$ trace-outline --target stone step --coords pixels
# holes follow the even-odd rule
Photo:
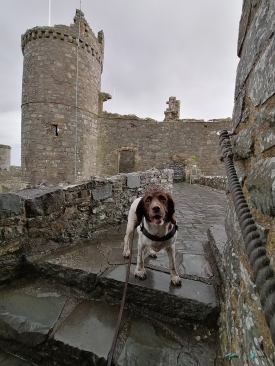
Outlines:
[[[92,241],[88,241],[76,246],[62,249],[50,254],[28,257],[25,264],[29,275],[41,276],[54,279],[67,285],[73,286],[88,292],[94,290],[97,286],[101,286],[105,293],[121,299],[126,275],[127,260],[123,260],[121,244],[113,243],[111,248],[96,244]],[[168,316],[199,322],[216,322],[218,314],[218,303],[215,288],[212,283],[206,283],[197,279],[182,278],[182,287],[176,287],[171,285],[166,253],[164,257],[160,254],[161,263],[157,266],[156,260],[152,258],[153,265],[150,265],[150,260],[146,258],[147,274],[147,280],[141,281],[133,276],[135,265],[131,264],[131,272],[127,294],[127,301]],[[133,262],[135,262],[136,250],[134,250]]]
[[[78,365],[105,365],[112,341],[119,311],[119,307],[102,301],[102,298],[93,299],[76,299],[70,288],[43,281],[39,279],[30,283],[26,281],[18,285],[11,285],[0,289],[0,349],[0,356],[1,366],[23,366],[38,365],[45,366]],[[175,324],[169,324],[161,317],[157,320],[128,309],[124,311],[121,327],[114,356],[115,363],[120,366],[132,365],[141,366],[145,365],[154,366],[180,365],[185,366],[202,365],[207,366],[222,365],[218,350],[219,348],[216,330],[190,324],[185,321],[179,321]],[[18,355],[22,358],[15,358],[2,350]]]
[[[213,285],[194,280],[182,279],[182,286],[175,286],[171,284],[170,275],[161,271],[153,270],[147,268],[147,279],[142,281],[134,277],[134,272],[135,266],[131,264],[131,269],[126,300],[133,303],[159,313],[175,318],[186,319],[191,321],[200,322],[215,323],[218,314],[216,293]],[[121,298],[123,291],[127,268],[127,265],[113,266],[107,270],[99,277],[99,281],[103,288],[109,295]]]

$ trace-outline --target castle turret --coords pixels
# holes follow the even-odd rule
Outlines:
[[[4,145],[0,144],[0,170],[10,170],[10,163],[11,147],[7,145]]]
[[[26,31],[21,40],[22,50],[24,57],[22,99],[22,128],[21,132],[22,146],[22,174],[23,180],[36,184],[44,180],[54,182],[84,180],[96,173],[96,168],[98,97],[101,87],[101,74],[103,65],[104,45],[104,33],[100,31],[97,38],[90,28],[81,10],[76,10],[74,21],[70,26],[58,25],[51,27],[36,27]]]

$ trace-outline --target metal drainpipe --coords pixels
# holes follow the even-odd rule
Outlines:
[[[245,245],[245,253],[252,269],[253,276],[252,280],[256,284],[260,297],[261,304],[264,310],[266,321],[271,333],[271,337],[275,346],[275,275],[274,271],[270,266],[270,261],[266,254],[266,249],[259,235],[255,222],[246,202],[241,186],[239,182],[233,162],[233,154],[228,131],[222,130],[220,133],[220,143],[222,155],[222,160],[224,161],[228,180],[229,190],[231,194]]]

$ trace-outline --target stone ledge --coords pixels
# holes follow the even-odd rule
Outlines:
[[[225,251],[227,240],[228,240],[224,226],[218,225],[213,225],[208,229],[207,234],[212,252],[214,256],[217,265],[222,279],[225,286],[226,282],[226,277],[225,270],[226,266]]]
[[[131,270],[126,301],[132,302],[141,306],[168,316],[202,322],[206,322],[214,319],[216,320],[218,315],[217,300],[214,287],[210,285],[197,281],[182,279],[182,287],[172,286],[169,274],[158,271],[151,270],[147,268],[147,276],[146,280],[142,281],[134,277],[134,272],[135,266],[131,264]],[[122,297],[127,265],[121,265],[110,268],[100,276],[99,281],[105,292],[112,296],[120,298]]]

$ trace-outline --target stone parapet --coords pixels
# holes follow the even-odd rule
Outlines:
[[[195,182],[201,185],[209,186],[209,187],[221,190],[226,190],[228,189],[227,178],[226,176],[200,176]]]
[[[23,255],[44,252],[67,246],[78,241],[91,236],[94,231],[112,224],[120,223],[126,220],[129,208],[134,199],[142,195],[150,186],[160,186],[168,191],[172,191],[173,177],[173,171],[168,169],[160,170],[154,170],[125,174],[109,177],[94,177],[90,180],[82,183],[64,186],[40,187],[33,189],[26,189],[12,193],[0,194],[0,282],[5,282],[19,275],[22,267]]]

